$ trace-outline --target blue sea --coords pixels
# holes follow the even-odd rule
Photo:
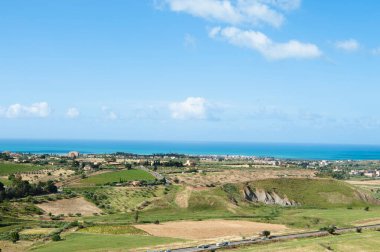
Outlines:
[[[368,145],[339,145],[317,144],[252,143],[214,142],[176,142],[154,141],[117,141],[83,140],[0,140],[0,151],[7,151],[27,153],[50,154],[65,154],[71,151],[78,151],[82,153],[106,153],[125,152],[139,154],[170,153],[197,155],[238,155],[264,157],[271,157],[288,159],[329,160],[380,160],[380,146]]]

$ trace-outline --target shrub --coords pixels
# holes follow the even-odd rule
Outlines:
[[[60,235],[56,233],[57,234],[53,234],[52,237],[52,241],[60,241],[61,239]]]
[[[263,230],[265,231],[262,231],[262,235],[266,237],[269,237],[271,233],[271,232],[267,230]]]
[[[16,243],[20,238],[19,233],[17,232],[11,232],[10,235],[10,240],[14,243]]]
[[[324,231],[326,231],[331,234],[334,234],[336,230],[336,226],[332,225],[326,227],[324,227],[319,230]]]

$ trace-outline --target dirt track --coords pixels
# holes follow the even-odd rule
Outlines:
[[[256,235],[264,230],[268,230],[273,233],[285,231],[287,228],[283,225],[272,224],[244,221],[222,220],[210,220],[206,221],[187,221],[169,222],[157,225],[156,224],[138,225],[134,226],[141,229],[154,236],[178,238],[198,240],[203,239],[232,238],[246,236],[252,236]]]

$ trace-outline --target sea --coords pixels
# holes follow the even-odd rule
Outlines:
[[[194,155],[234,155],[264,157],[270,157],[284,159],[311,160],[380,160],[380,146],[376,145],[348,145],[326,144],[297,144],[275,143],[250,143],[228,142],[197,142],[175,141],[139,141],[95,140],[8,140],[0,140],[0,152],[5,151],[9,151],[23,153],[46,154],[66,154],[71,151],[78,151],[84,154],[104,154],[120,152],[139,154],[147,154],[172,153]]]

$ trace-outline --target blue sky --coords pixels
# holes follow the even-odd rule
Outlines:
[[[380,32],[378,28],[380,1],[326,1],[296,0],[144,0],[135,1],[115,0],[69,0],[61,1],[39,0],[8,0],[0,2],[0,138],[168,140],[331,143],[380,144],[380,84]]]

